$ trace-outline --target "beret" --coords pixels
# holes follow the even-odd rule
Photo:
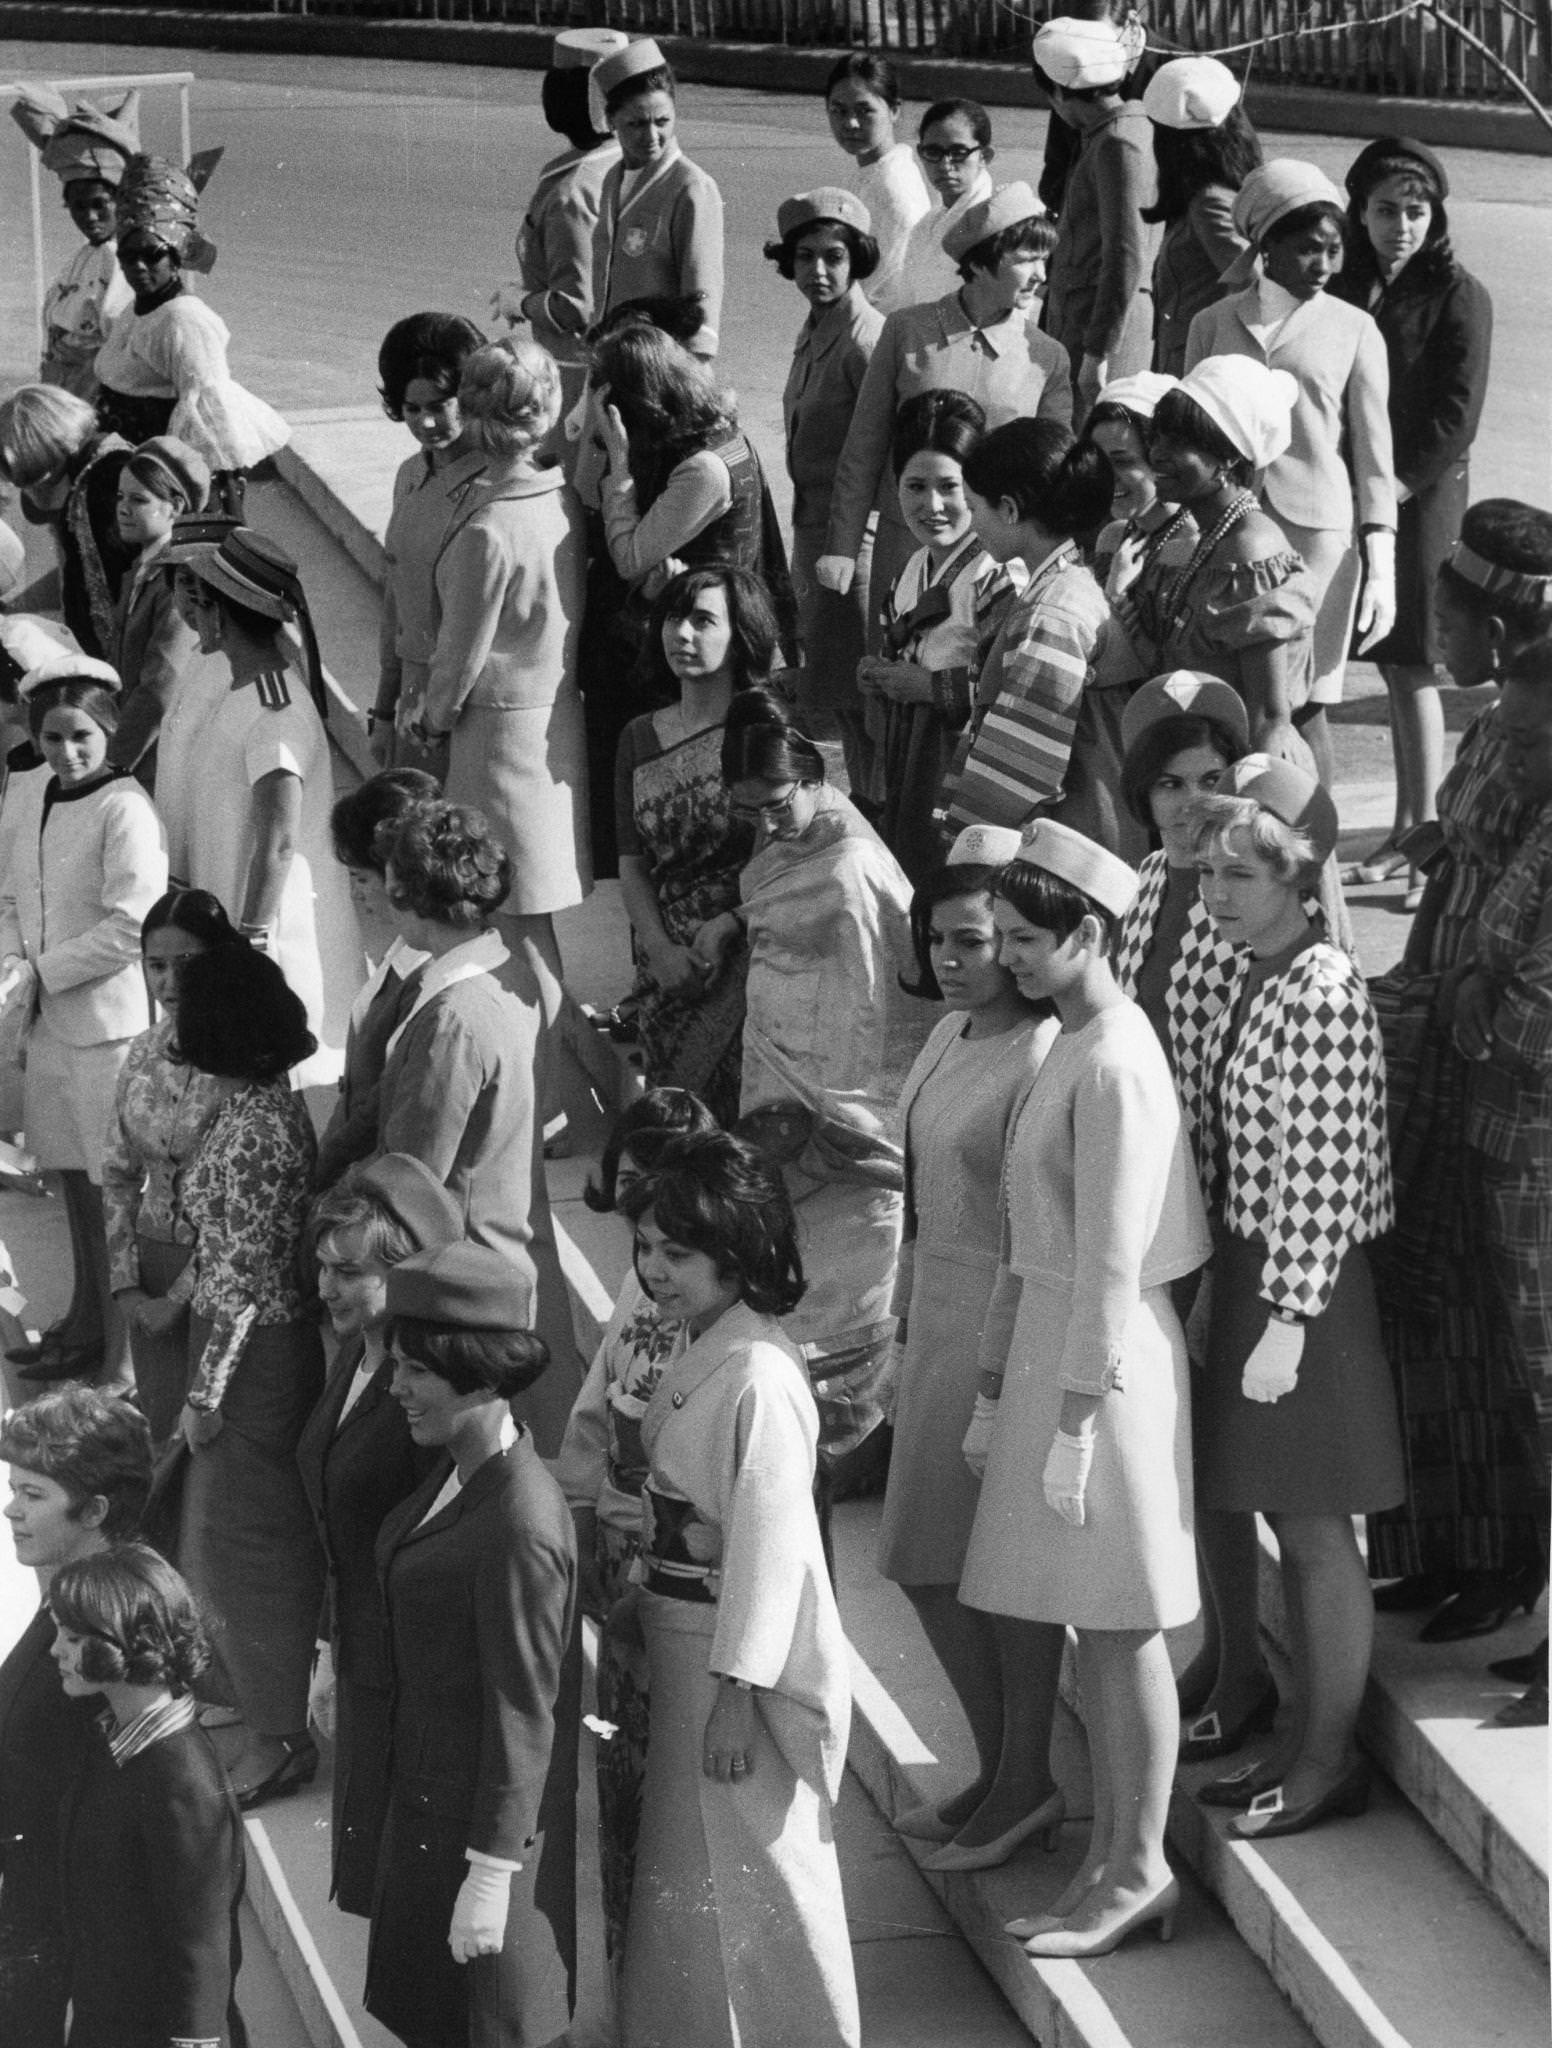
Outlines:
[[[344,1190],[368,1196],[414,1239],[418,1252],[452,1244],[464,1238],[465,1222],[463,1211],[440,1180],[417,1158],[403,1153],[385,1153],[368,1163],[353,1166],[340,1183]]]
[[[1026,182],[1016,181],[996,188],[987,196],[967,209],[942,237],[940,245],[952,261],[959,262],[968,251],[1005,229],[1043,215],[1045,210],[1037,196]]]
[[[95,657],[60,650],[23,674],[16,685],[18,698],[24,702],[39,690],[49,685],[77,681],[92,682],[116,694],[123,688],[120,676],[111,665]]]
[[[1240,453],[1252,462],[1257,470],[1263,469],[1286,451],[1292,441],[1292,413],[1300,387],[1289,372],[1271,368],[1247,356],[1231,355],[1204,358],[1187,373],[1177,388],[1201,408]]]
[[[1040,70],[1059,88],[1075,92],[1117,84],[1127,73],[1133,61],[1129,44],[1113,23],[1060,16],[1041,27],[1033,38],[1032,55]]]
[[[513,1331],[531,1328],[536,1278],[531,1264],[466,1240],[419,1252],[389,1269],[387,1280],[387,1314],[391,1319],[400,1316],[457,1329]]]
[[[1023,829],[1016,859],[1063,879],[1105,909],[1120,918],[1130,906],[1140,885],[1138,875],[1129,865],[1085,835],[1052,819],[1036,819]]]
[[[1404,158],[1414,164],[1428,182],[1436,186],[1439,200],[1448,199],[1450,186],[1445,168],[1439,157],[1423,143],[1411,138],[1387,135],[1375,138],[1360,153],[1345,174],[1344,185],[1349,195],[1360,204],[1379,179],[1379,166]]]
[[[204,507],[211,485],[211,470],[203,456],[186,442],[171,435],[162,435],[143,442],[134,450],[135,456],[153,462],[167,474],[182,494],[189,509],[196,513]]]
[[[1169,391],[1177,388],[1179,380],[1172,375],[1150,371],[1140,371],[1131,375],[1114,380],[1101,389],[1095,404],[1116,404],[1145,419],[1151,419],[1160,399]]]
[[[1149,81],[1143,95],[1143,110],[1156,125],[1178,130],[1203,130],[1219,127],[1240,101],[1241,89],[1230,68],[1214,57],[1185,56],[1165,62]]]
[[[871,233],[871,217],[867,208],[857,196],[843,188],[823,186],[787,199],[779,205],[777,213],[777,237],[783,241],[813,221],[832,221],[865,233]]]
[[[1204,717],[1229,730],[1240,749],[1248,748],[1250,737],[1246,705],[1234,688],[1216,676],[1184,669],[1148,680],[1139,687],[1123,709],[1121,727],[1123,751],[1128,754],[1144,734],[1165,721],[1184,716]]]

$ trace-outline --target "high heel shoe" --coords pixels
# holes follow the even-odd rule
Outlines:
[[[1368,1762],[1362,1760],[1324,1794],[1296,1808],[1286,1805],[1281,1784],[1255,1797],[1247,1811],[1230,1822],[1230,1831],[1239,1839],[1259,1841],[1303,1832],[1330,1818],[1361,1816],[1368,1808],[1373,1780]]]
[[[1466,1640],[1498,1631],[1521,1609],[1528,1615],[1533,1612],[1546,1585],[1546,1576],[1539,1562],[1514,1573],[1473,1574],[1421,1629],[1418,1641],[1434,1644]]]
[[[928,1800],[894,1817],[892,1824],[894,1831],[899,1835],[940,1845],[952,1842],[958,1830],[954,1824],[946,1822],[941,1817],[940,1802]]]
[[[1275,1786],[1278,1781],[1276,1774],[1270,1771],[1264,1762],[1258,1762],[1222,1778],[1211,1781],[1197,1790],[1195,1796],[1200,1803],[1210,1806],[1241,1811],[1248,1809],[1255,1799]]]
[[[1543,1678],[1515,1700],[1507,1704],[1493,1716],[1493,1725],[1504,1728],[1531,1727],[1546,1727],[1549,1719],[1549,1698],[1547,1681]]]
[[[1236,1753],[1252,1735],[1269,1732],[1274,1726],[1280,1698],[1275,1680],[1268,1674],[1262,1693],[1240,1721],[1226,1726],[1216,1709],[1191,1724],[1182,1737],[1179,1753],[1179,1763],[1186,1765],[1215,1760]]]
[[[1160,1942],[1171,1941],[1180,1898],[1179,1884],[1172,1876],[1156,1894],[1125,1912],[1118,1913],[1095,1929],[1079,1931],[1065,1924],[1033,1935],[1023,1943],[1024,1953],[1034,1958],[1089,1959],[1109,1954],[1129,1936],[1150,1925],[1156,1925]]]
[[[1460,1585],[1459,1574],[1426,1572],[1402,1576],[1378,1587],[1372,1596],[1376,1613],[1397,1612],[1413,1612],[1435,1608],[1452,1597]]]
[[[1538,1647],[1526,1653],[1493,1661],[1486,1667],[1491,1675],[1519,1685],[1546,1684],[1548,1677],[1548,1642],[1544,1640]]]
[[[937,1873],[983,1870],[1001,1866],[1028,1840],[1037,1839],[1047,1854],[1055,1850],[1066,1811],[1065,1794],[1058,1788],[1038,1809],[985,1845],[968,1845],[952,1841],[925,1858],[921,1867]]]
[[[265,1777],[236,1795],[239,1808],[245,1813],[280,1797],[286,1796],[312,1781],[319,1769],[319,1752],[310,1735],[296,1739],[280,1738],[285,1754],[279,1764]]]

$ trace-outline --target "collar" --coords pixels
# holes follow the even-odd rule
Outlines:
[[[62,788],[57,777],[51,774],[44,790],[44,813],[56,806],[84,800],[98,794],[114,782],[125,778],[129,771],[121,767],[111,767],[107,773],[84,785],[68,790]]]
[[[186,1694],[155,1703],[144,1710],[121,1729],[112,1731],[111,1716],[106,1717],[109,1749],[114,1763],[120,1768],[158,1742],[193,1725],[196,1717],[196,1704],[192,1695]]]
[[[940,312],[944,312],[944,339],[951,339],[957,334],[971,336],[995,358],[1000,356],[1008,343],[1010,327],[1022,336],[1028,324],[1029,316],[1019,314],[1015,307],[989,325],[977,325],[969,314],[960,290],[956,290],[938,302]],[[944,309],[952,309],[951,315]]]
[[[414,1002],[389,1039],[384,1057],[391,1057],[409,1024],[434,997],[461,982],[485,974],[494,974],[509,957],[508,950],[497,933],[491,930],[478,933],[431,962],[421,978]]]
[[[648,1401],[642,1420],[643,1438],[648,1450],[671,1414],[681,1409],[695,1392],[726,1364],[731,1354],[743,1343],[769,1334],[767,1319],[741,1300],[725,1311],[707,1331],[692,1341],[678,1357],[669,1362]]]
[[[675,139],[658,161],[637,171],[626,165],[622,159],[610,170],[609,177],[619,177],[618,194],[614,211],[616,221],[626,212],[630,211],[647,191],[682,158],[682,150]],[[626,177],[634,180],[628,192],[623,189]]]

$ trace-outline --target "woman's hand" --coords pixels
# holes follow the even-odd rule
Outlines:
[[[412,720],[406,729],[419,746],[431,752],[444,752],[449,748],[451,733],[428,728],[422,717]]]
[[[204,1410],[185,1403],[180,1416],[180,1429],[187,1447],[191,1454],[214,1442],[224,1426],[219,1410]]]
[[[126,1319],[135,1328],[150,1336],[156,1337],[168,1335],[179,1326],[187,1312],[185,1303],[164,1297],[154,1299],[139,1293],[139,1298],[125,1309]]]
[[[26,961],[21,955],[9,955],[0,966],[0,1008],[6,1003],[25,977]]]
[[[971,1473],[978,1479],[984,1476],[995,1429],[999,1406],[998,1400],[978,1391],[975,1401],[971,1419],[962,1443],[962,1454]]]
[[[514,1871],[471,1862],[455,1901],[448,1939],[453,1959],[461,1965],[483,1955],[499,1954],[503,1946]]]
[[[1046,1503],[1073,1527],[1083,1528],[1086,1518],[1086,1487],[1093,1460],[1095,1439],[1092,1433],[1080,1436],[1058,1429],[1053,1439],[1044,1470],[1042,1482]]]
[[[1457,1050],[1468,1060],[1479,1063],[1490,1059],[1493,1047],[1493,1021],[1497,1005],[1495,988],[1489,977],[1476,967],[1459,979],[1453,992],[1452,1033]]]
[[[367,744],[370,756],[377,768],[384,769],[390,768],[394,734],[394,722],[392,718],[377,713],[368,721]]]
[[[331,1743],[335,1740],[337,1724],[337,1702],[336,1679],[332,1649],[328,1642],[319,1642],[308,1695],[308,1719],[322,1737]]]
[[[825,554],[819,557],[815,565],[815,577],[820,587],[844,598],[850,591],[855,575],[856,564],[854,559],[846,556]]]
[[[689,950],[708,977],[720,972],[729,950],[736,944],[742,929],[739,919],[731,912],[726,912],[700,925]]]
[[[1075,380],[1075,412],[1080,417],[1093,407],[1109,377],[1108,359],[1083,353]]]
[[[667,993],[688,997],[698,993],[704,984],[707,972],[706,966],[691,948],[669,941],[646,949],[646,963],[660,989]]]
[[[511,281],[502,285],[492,294],[490,302],[490,317],[492,321],[504,320],[512,327],[525,323],[526,317],[523,309],[524,287],[520,281]]]
[[[611,477],[617,480],[627,479],[629,475],[629,439],[621,413],[613,402],[601,402],[599,410],[601,436]]]
[[[1305,1340],[1305,1326],[1301,1323],[1288,1323],[1273,1315],[1250,1353],[1242,1372],[1242,1395],[1249,1400],[1271,1404],[1295,1391]]]
[[[719,1679],[717,1697],[706,1725],[703,1743],[703,1774],[721,1783],[742,1782],[753,1769],[755,1762],[756,1711],[752,1692],[724,1677]]]
[[[1363,540],[1365,568],[1364,588],[1356,625],[1358,652],[1362,654],[1389,635],[1394,626],[1396,617],[1396,586],[1395,582],[1396,536],[1390,529],[1376,529],[1367,533]]]

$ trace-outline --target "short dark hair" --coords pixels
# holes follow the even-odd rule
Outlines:
[[[1347,216],[1342,207],[1331,201],[1317,200],[1292,210],[1273,223],[1262,237],[1260,247],[1266,249],[1294,236],[1311,231],[1323,222],[1328,222],[1335,227],[1345,247],[1347,235]]]
[[[891,442],[891,462],[897,478],[914,455],[926,451],[947,454],[962,465],[985,431],[985,413],[978,402],[963,392],[949,389],[934,389],[909,396],[896,411]]]
[[[725,719],[721,752],[721,772],[724,783],[730,787],[746,779],[822,783],[825,779],[825,758],[808,734],[792,718],[785,705],[772,692],[753,687],[735,696]]]
[[[421,770],[405,767],[378,772],[337,800],[330,814],[331,832],[336,859],[345,867],[383,871],[374,843],[380,825],[402,816],[412,804],[436,799],[441,789],[435,778]]]
[[[940,1002],[945,1000],[932,967],[929,935],[933,911],[942,903],[957,897],[993,894],[994,884],[1001,871],[1000,867],[982,863],[962,863],[939,866],[918,885],[913,894],[910,909],[911,940],[918,970],[916,982],[908,982],[903,975],[898,978],[904,992],[927,1001]]]
[[[118,696],[101,682],[86,678],[62,680],[40,686],[28,698],[26,704],[28,726],[34,740],[38,740],[45,717],[55,709],[68,708],[82,711],[109,736],[116,732],[119,719]]]
[[[825,81],[824,94],[827,101],[835,86],[852,79],[874,94],[893,110],[898,110],[902,98],[896,68],[888,58],[870,50],[852,50],[832,64]]]
[[[699,592],[712,587],[723,590],[732,634],[730,656],[735,694],[767,680],[777,659],[779,631],[770,597],[762,581],[750,571],[720,560],[684,570],[670,580],[653,603],[637,673],[643,687],[661,701],[675,701],[680,687],[668,666],[661,640],[665,624],[687,617]]]
[[[431,383],[445,398],[457,392],[463,363],[472,352],[485,344],[486,336],[463,315],[426,310],[406,317],[392,325],[379,348],[378,363],[381,399],[385,413],[391,420],[402,423],[405,394],[409,383],[418,379]]]
[[[192,1592],[174,1568],[147,1544],[123,1543],[57,1568],[50,1581],[46,1600],[58,1626],[85,1639],[79,1662],[81,1676],[93,1684],[123,1683],[140,1686],[166,1686],[177,1694],[186,1694],[210,1660],[209,1636]]]
[[[310,1056],[317,1048],[302,999],[290,988],[278,963],[245,942],[192,956],[182,967],[179,983],[178,1048],[183,1060],[200,1072],[249,1083],[273,1083]]]
[[[780,276],[789,282],[794,279],[797,248],[803,239],[818,230],[829,227],[846,245],[849,253],[851,282],[859,282],[873,275],[881,259],[880,247],[875,236],[847,223],[820,216],[805,221],[782,238],[765,243],[763,253],[766,259],[774,263]]]
[[[1149,833],[1155,830],[1150,801],[1153,785],[1173,757],[1196,746],[1211,747],[1228,766],[1240,758],[1243,750],[1228,728],[1199,713],[1183,713],[1160,720],[1145,730],[1124,757],[1121,784],[1123,798],[1132,814]]]
[[[1099,525],[1109,513],[1115,486],[1107,457],[1090,442],[1076,441],[1068,429],[1053,420],[1019,418],[994,429],[979,442],[964,462],[965,483],[980,497],[994,504],[1011,498],[1021,519],[1032,521],[1049,532],[1068,537]]]
[[[565,136],[572,146],[586,152],[609,140],[608,128],[601,131],[593,127],[589,89],[589,70],[578,66],[565,69],[547,68],[541,83],[541,108],[550,130]]]
[[[511,887],[513,862],[481,810],[438,800],[417,804],[379,828],[374,848],[384,867],[392,866],[396,904],[432,921],[458,929],[474,930],[503,905]]]
[[[550,1360],[545,1342],[533,1331],[454,1328],[403,1315],[390,1320],[385,1339],[389,1351],[405,1356],[443,1378],[458,1394],[482,1393],[508,1401],[521,1394],[538,1380]]]
[[[958,274],[968,282],[976,271],[994,274],[1005,257],[1014,254],[1049,256],[1055,248],[1057,237],[1056,229],[1046,216],[1034,215],[1022,221],[1012,223],[973,245],[957,260]]]
[[[778,1168],[755,1147],[723,1131],[677,1138],[665,1147],[653,1172],[620,1195],[620,1207],[634,1224],[650,1210],[660,1231],[671,1241],[709,1256],[722,1276],[737,1283],[741,1300],[761,1313],[778,1316],[789,1313],[801,1299],[805,1288],[792,1205]]]
[[[1213,184],[1237,192],[1250,172],[1263,162],[1262,145],[1242,106],[1237,103],[1223,122],[1214,128],[1183,130],[1154,123],[1152,140],[1157,177],[1156,203],[1140,210],[1143,221],[1168,224],[1183,217],[1198,194]]]
[[[9,1413],[0,1429],[0,1460],[55,1481],[69,1496],[74,1519],[94,1497],[108,1502],[100,1533],[111,1540],[129,1537],[138,1529],[148,1500],[152,1476],[151,1438],[147,1419],[127,1402],[90,1386],[71,1385],[46,1393]]]
[[[922,115],[918,128],[918,139],[924,139],[929,128],[957,117],[963,117],[969,125],[977,146],[983,150],[991,147],[993,139],[991,118],[984,104],[972,99],[955,97],[938,100],[931,104]]]
[[[1183,389],[1167,391],[1160,400],[1154,414],[1149,439],[1161,435],[1180,441],[1222,466],[1235,481],[1247,485],[1254,473],[1254,462],[1236,446],[1203,408]]]
[[[147,913],[141,927],[141,947],[157,930],[174,929],[196,939],[208,950],[226,946],[242,946],[248,943],[233,925],[223,905],[210,891],[174,886],[158,899]]]
[[[1535,576],[1552,576],[1552,513],[1509,498],[1492,498],[1473,503],[1463,515],[1459,539],[1476,554],[1496,566]],[[1520,602],[1503,593],[1489,593],[1460,574],[1446,561],[1438,571],[1439,580],[1465,609],[1480,618],[1496,617],[1519,634],[1536,634],[1552,627],[1552,602],[1532,605]]]
[[[705,1104],[689,1090],[675,1087],[659,1087],[646,1090],[623,1110],[609,1132],[600,1157],[598,1180],[587,1183],[583,1198],[589,1207],[600,1214],[615,1210],[617,1178],[621,1158],[627,1153],[645,1170],[651,1170],[667,1143],[681,1136],[713,1131],[720,1127]]]
[[[676,98],[676,78],[671,66],[665,63],[647,71],[628,77],[612,88],[605,97],[604,106],[606,117],[611,117],[632,99],[660,90]]]
[[[1113,957],[1119,944],[1120,921],[1114,913],[1063,878],[1033,864],[1016,860],[1004,869],[994,885],[994,896],[1011,904],[1027,922],[1064,940],[1073,934],[1086,916],[1093,916],[1099,924],[1106,952]]]

